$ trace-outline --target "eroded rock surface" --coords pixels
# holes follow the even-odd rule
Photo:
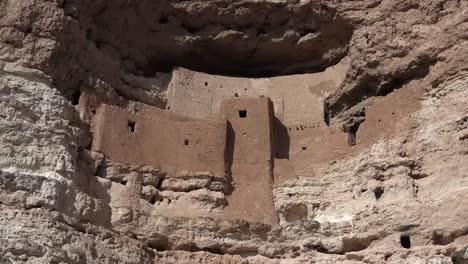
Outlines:
[[[57,0],[0,0],[0,263],[437,263],[466,263],[468,259],[468,54],[468,2],[455,0],[392,1],[222,0],[207,1]],[[109,118],[98,132],[95,125],[101,110],[106,107],[130,117],[120,132],[117,118]],[[203,147],[211,143],[215,152],[184,156],[187,146]],[[268,112],[237,102],[268,101]],[[126,134],[142,131],[145,138],[123,143]],[[203,131],[204,122],[215,119],[219,128]],[[216,165],[189,162],[193,158],[205,161],[214,157]],[[222,141],[218,144],[202,141],[204,134]],[[192,121],[198,134],[183,134]],[[155,121],[154,111],[174,119]],[[109,142],[105,152],[96,139]],[[226,115],[230,106],[239,120]],[[237,122],[258,118],[247,126]],[[141,119],[154,127],[139,127]]]

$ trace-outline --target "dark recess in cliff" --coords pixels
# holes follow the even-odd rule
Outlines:
[[[78,19],[86,37],[102,55],[109,58],[125,72],[137,75],[151,77],[157,72],[167,72],[179,66],[202,72],[232,76],[262,77],[320,71],[338,62],[346,55],[354,27],[347,21],[336,14],[336,10],[324,4],[308,3],[310,7],[294,10],[286,3],[258,3],[243,1],[229,5],[222,1],[183,3],[191,6],[192,13],[188,14],[178,1],[129,1],[125,0],[107,1],[84,1],[68,0],[64,8],[69,15]]]

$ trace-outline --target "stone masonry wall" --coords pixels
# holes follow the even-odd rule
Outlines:
[[[224,159],[226,130],[226,121],[202,121],[185,118],[149,106],[136,114],[129,113],[125,110],[107,105],[99,109],[94,120],[94,135],[93,150],[103,153],[114,162],[145,165],[160,169],[172,176],[207,176],[225,177],[225,163]]]
[[[273,170],[273,108],[270,99],[263,97],[258,98],[252,98],[234,99],[223,101],[221,108],[221,113],[228,121],[227,147],[228,151],[227,160],[231,165],[231,172],[233,183],[235,188],[228,200],[229,204],[225,210],[225,217],[242,219],[253,222],[262,222],[272,224],[277,222],[276,212],[274,210],[272,192]]]

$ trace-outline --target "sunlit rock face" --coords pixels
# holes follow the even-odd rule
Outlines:
[[[468,3],[456,0],[432,1],[299,1],[267,0],[163,1],[99,0],[31,1],[0,1],[0,263],[427,263],[461,264],[468,261],[467,187],[468,183]]]

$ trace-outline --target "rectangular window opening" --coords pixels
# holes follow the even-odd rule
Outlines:
[[[135,128],[136,122],[134,121],[128,120],[128,131],[131,133],[135,132]]]
[[[76,90],[72,95],[72,104],[75,105],[79,105],[79,103],[81,95],[81,91],[80,90]]]
[[[184,145],[188,146],[189,144],[189,140],[185,139],[187,140],[184,140]]]
[[[239,117],[242,118],[246,118],[247,116],[247,110],[239,110]]]

